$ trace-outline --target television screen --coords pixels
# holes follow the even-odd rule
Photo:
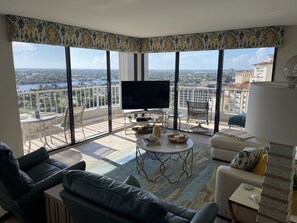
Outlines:
[[[170,81],[121,81],[122,97],[122,109],[140,109],[161,108],[169,108],[170,83]]]

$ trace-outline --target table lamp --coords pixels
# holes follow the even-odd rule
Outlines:
[[[295,158],[295,153],[297,142],[297,88],[293,87],[286,82],[255,82],[250,84],[250,91],[248,103],[248,107],[246,125],[246,131],[255,136],[266,140],[270,142],[270,147],[268,153],[269,156],[266,168],[265,175],[257,219],[258,223],[288,222],[291,214],[291,208],[293,185]]]

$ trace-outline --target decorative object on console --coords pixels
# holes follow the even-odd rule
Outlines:
[[[189,138],[187,135],[181,134],[169,134],[168,136],[168,140],[173,143],[186,143]]]
[[[287,81],[290,88],[295,88],[295,87],[297,84],[297,55],[295,55],[295,56],[288,60],[284,67],[284,75]]]
[[[289,88],[285,82],[258,82],[251,83],[246,124],[246,132],[260,138],[270,141],[269,157],[267,163],[260,203],[259,211],[257,217],[257,222],[289,222],[289,218],[291,213],[291,205],[293,185],[295,147],[297,144],[297,134],[296,130],[297,122],[297,105],[296,101],[297,97],[297,88]]]

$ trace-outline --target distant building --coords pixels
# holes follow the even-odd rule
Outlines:
[[[223,111],[231,113],[238,113],[247,112],[247,105],[249,93],[249,86],[251,82],[266,81],[271,81],[274,54],[268,54],[268,61],[258,63],[253,65],[255,70],[243,70],[235,72],[235,80],[234,84],[227,85],[224,89],[224,94],[222,99]]]
[[[249,82],[254,73],[254,71],[252,70],[242,70],[240,71],[236,71],[235,74],[235,83],[237,84],[241,84],[247,82]]]
[[[216,89],[214,88],[202,87],[196,87],[184,86],[179,89],[179,105],[186,108],[187,106],[187,105],[186,101],[188,100],[196,102],[210,102],[211,96],[214,95],[215,95]]]
[[[224,112],[235,113],[239,113],[246,112],[247,110],[247,105],[249,90],[249,82],[247,81],[245,82],[240,84],[236,83],[228,85],[224,88],[224,95],[222,95],[222,107]]]
[[[250,82],[267,81],[271,81],[272,75],[273,62],[274,54],[269,54],[268,57],[268,61],[264,62],[261,62],[253,65],[254,67],[254,71],[252,76],[250,80]]]

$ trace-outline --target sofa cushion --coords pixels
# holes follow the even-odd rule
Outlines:
[[[231,162],[230,165],[231,167],[240,169],[250,171],[255,167],[262,156],[263,154],[267,153],[267,148],[265,147],[261,147],[257,149],[252,147],[247,147],[242,151],[237,154]]]
[[[40,163],[27,171],[27,174],[33,179],[35,183],[39,182],[48,177],[53,175],[58,172],[67,167],[68,166],[61,162],[50,158],[45,161],[41,163]]]
[[[84,198],[89,202],[102,207],[105,209],[118,214],[119,215],[131,218],[143,222],[166,222],[165,218],[167,211],[162,202],[158,197],[151,193],[142,189],[115,181],[107,177],[84,171],[70,170],[72,171],[64,171],[63,184],[65,191]]]
[[[265,173],[266,166],[268,159],[268,154],[266,153],[262,155],[262,156],[255,167],[255,168],[252,169],[252,172],[260,175],[264,175]]]
[[[2,183],[5,187],[6,188],[9,195],[12,199],[16,199],[17,198],[22,194],[29,190],[34,184],[33,180],[24,172],[20,170],[18,161],[15,156],[14,154],[9,147],[5,144],[1,142],[0,143],[0,176]]]
[[[267,141],[261,140],[255,137],[243,140],[242,140],[232,137],[216,133],[210,140],[211,147],[217,148],[234,151],[239,152],[243,150],[244,148],[249,147],[253,147],[257,148],[263,146],[269,146],[269,144]]]

